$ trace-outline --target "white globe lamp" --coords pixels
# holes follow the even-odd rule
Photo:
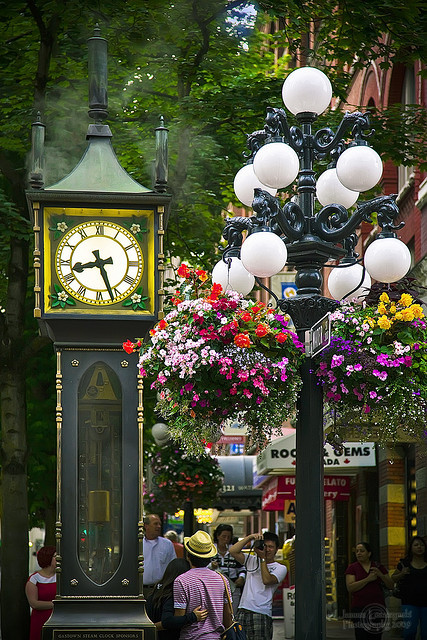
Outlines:
[[[331,168],[322,173],[317,180],[316,189],[316,196],[323,207],[330,204],[339,204],[343,206],[347,209],[353,206],[356,202],[360,194],[347,188],[339,181],[335,168]]]
[[[336,170],[339,181],[347,188],[354,191],[363,192],[372,188],[380,181],[383,171],[383,165],[380,157],[376,151],[367,146],[354,146],[347,149],[341,154],[337,162]]]
[[[361,302],[366,296],[371,286],[371,278],[367,270],[363,275],[363,267],[359,264],[355,263],[347,267],[341,267],[333,269],[330,274],[328,280],[328,289],[333,298],[337,300],[354,300]]]
[[[295,151],[288,145],[281,142],[266,143],[256,154],[253,163],[253,169],[256,176],[262,184],[275,189],[285,188],[293,182],[298,174],[300,165],[298,157]]]
[[[282,93],[283,100],[287,109],[295,115],[304,112],[310,112],[318,115],[324,112],[329,105],[332,97],[332,87],[330,81],[324,73],[313,67],[302,67],[290,73],[283,84]]]
[[[255,282],[254,276],[245,269],[240,259],[236,257],[232,257],[230,263],[220,260],[214,267],[212,273],[212,282],[215,284],[221,284],[223,291],[232,290],[236,291],[244,295],[246,295],[253,289]]]
[[[262,231],[249,235],[242,244],[241,253],[241,260],[247,271],[258,277],[269,277],[276,274],[281,271],[286,262],[287,256],[287,250],[284,242],[274,233],[267,231]]]
[[[246,206],[251,207],[254,197],[254,188],[260,188],[275,196],[277,192],[277,190],[261,183],[258,179],[254,172],[253,164],[248,164],[241,168],[236,175],[234,179],[234,190],[237,198]]]
[[[155,441],[156,445],[163,446],[167,444],[170,439],[169,431],[167,425],[163,423],[155,423],[152,428],[152,434]]]
[[[370,244],[367,249],[364,256],[364,263],[372,278],[380,282],[389,283],[398,281],[406,275],[411,266],[411,255],[407,246],[401,241],[396,238],[379,238]]]

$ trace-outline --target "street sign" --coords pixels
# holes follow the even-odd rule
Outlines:
[[[324,316],[310,329],[305,332],[305,351],[307,356],[313,357],[319,353],[330,344],[331,336],[331,330],[330,311]]]

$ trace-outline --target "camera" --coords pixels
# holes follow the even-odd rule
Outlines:
[[[255,541],[254,546],[254,548],[256,548],[261,551],[264,550],[264,540],[260,539],[262,540],[259,540]]]

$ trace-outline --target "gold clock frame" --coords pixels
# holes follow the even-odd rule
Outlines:
[[[101,304],[83,302],[76,296],[74,305],[54,306],[55,285],[63,287],[56,273],[56,251],[63,237],[76,227],[84,223],[96,220],[104,220],[126,228],[125,224],[141,222],[146,230],[146,234],[137,240],[144,258],[144,265],[141,276],[141,282],[145,281],[145,287],[140,287],[142,296],[147,299],[143,307],[137,308],[138,315],[153,316],[155,312],[155,210],[146,208],[142,209],[94,207],[45,206],[38,214],[42,218],[38,226],[42,228],[43,253],[45,262],[42,266],[42,307],[39,313],[35,313],[36,317],[41,317],[45,314],[59,315],[63,314],[68,316],[81,315],[135,316],[135,309],[131,306],[123,306],[123,299],[111,304],[99,303]],[[53,225],[60,219],[69,222],[63,232],[54,229]],[[34,214],[38,210],[34,206]],[[137,286],[132,292],[139,290]],[[40,276],[38,285],[40,288]]]

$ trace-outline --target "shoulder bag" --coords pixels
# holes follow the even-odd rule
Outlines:
[[[236,621],[233,616],[233,611],[231,599],[226,580],[223,575],[219,572],[218,572],[224,582],[225,590],[227,595],[228,603],[230,610],[230,614],[232,618],[232,623],[221,635],[221,640],[247,640],[246,634],[240,622]]]

